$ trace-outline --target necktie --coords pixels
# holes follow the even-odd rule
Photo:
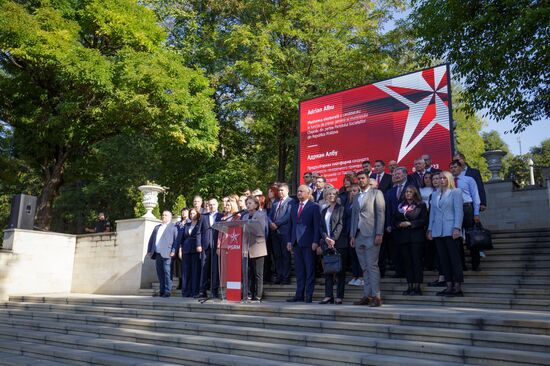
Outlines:
[[[380,183],[381,175],[379,174],[377,174],[377,183],[379,184]]]
[[[298,219],[300,217],[303,207],[303,203],[300,203],[300,204],[297,215]]]
[[[454,177],[455,188],[458,188],[458,177]]]
[[[400,199],[402,190],[402,187],[403,189],[402,185],[398,185],[397,194],[397,199]]]
[[[277,207],[277,209],[275,213],[275,217],[273,218],[277,219],[278,218],[281,207],[283,205],[283,201],[281,201],[283,200],[279,201],[279,203]]]

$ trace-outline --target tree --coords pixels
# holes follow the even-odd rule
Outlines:
[[[451,63],[454,74],[463,81],[465,98],[473,110],[481,110],[486,109],[499,121],[511,116],[514,126],[512,130],[516,133],[522,131],[533,122],[550,116],[550,61],[548,49],[548,37],[550,21],[550,7],[548,1],[517,0],[513,1],[413,0],[414,10],[411,16],[411,21],[420,40],[419,50],[437,59],[443,59]]]
[[[45,229],[50,227],[53,202],[63,184],[65,170],[77,158],[87,154],[93,146],[111,137],[124,133],[138,132],[145,135],[162,136],[164,141],[185,147],[186,151],[208,156],[216,149],[218,128],[214,113],[210,87],[202,72],[184,66],[182,56],[166,45],[166,33],[157,23],[152,11],[132,0],[88,0],[76,1],[0,1],[0,118],[14,128],[14,156],[23,160],[41,176],[42,186],[38,199],[37,225]]]
[[[260,178],[267,185],[266,178],[281,181],[288,181],[294,158],[298,125],[298,106],[300,100],[391,77],[410,70],[416,66],[414,59],[403,45],[402,36],[395,32],[384,36],[380,30],[391,10],[403,5],[403,1],[354,1],[350,0],[312,1],[287,0],[274,2],[258,1],[221,1],[193,0],[184,1],[150,0],[153,6],[170,31],[170,42],[189,57],[190,65],[207,69],[216,90],[217,113],[222,127],[220,140],[224,147],[235,146],[239,155],[245,155],[248,159],[233,159],[231,150],[225,149],[226,156],[219,161],[230,161],[233,168],[243,167],[236,172],[247,171],[250,165],[261,173]],[[242,134],[248,135],[244,144],[238,144]],[[276,175],[270,174],[274,166],[278,167]],[[253,174],[250,180],[255,181],[257,175]]]
[[[464,154],[469,165],[480,170],[483,177],[487,179],[489,177],[489,173],[486,162],[482,155],[485,150],[483,140],[480,134],[481,129],[483,126],[483,120],[478,116],[469,112],[465,107],[465,103],[461,90],[455,87],[452,94],[453,98],[453,119],[455,123],[456,150]]]

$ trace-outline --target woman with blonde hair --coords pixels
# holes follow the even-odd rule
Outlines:
[[[447,171],[440,172],[439,188],[435,193],[430,209],[429,222],[427,235],[429,240],[435,240],[440,262],[441,270],[445,278],[446,284],[446,289],[437,293],[438,296],[444,296],[448,297],[459,296],[463,296],[462,288],[462,284],[464,280],[461,257],[462,245],[461,231],[463,216],[463,200],[461,190],[455,187],[453,177],[451,173]]]

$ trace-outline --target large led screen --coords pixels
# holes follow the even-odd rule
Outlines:
[[[300,178],[307,171],[316,172],[326,177],[327,181],[337,187],[341,187],[343,175],[349,171],[360,171],[362,161],[370,160],[372,166],[377,159],[385,161],[394,160],[412,172],[414,159],[424,154],[431,154],[434,167],[446,168],[452,153],[452,140],[450,104],[450,83],[449,70],[446,64],[405,75],[300,102]]]

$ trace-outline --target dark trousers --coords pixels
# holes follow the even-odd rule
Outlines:
[[[278,281],[285,282],[289,281],[290,273],[290,261],[291,255],[287,248],[287,241],[284,236],[278,233],[274,232],[272,235],[272,239],[274,256],[277,278]]]
[[[462,246],[462,238],[454,239],[450,236],[440,237],[434,238],[436,244],[440,262],[441,271],[447,282],[460,283],[464,281],[461,259],[460,255]]]
[[[155,263],[157,275],[160,284],[159,291],[160,295],[167,293],[171,293],[172,286],[171,273],[170,269],[171,265],[171,258],[163,258],[159,253],[155,253]]]
[[[363,276],[363,270],[360,265],[355,248],[350,248],[349,251],[350,252],[351,270],[354,278],[359,278]]]
[[[253,298],[262,298],[263,292],[263,280],[265,257],[259,257],[257,258],[249,258],[249,266],[248,270],[249,284],[249,296]]]
[[[210,246],[209,248],[200,253],[201,266],[200,285],[200,294],[206,294],[208,287],[209,280],[211,281],[212,291],[212,296],[217,296],[219,287],[219,278],[218,257],[214,249],[213,253]]]
[[[393,240],[390,239],[390,248],[386,249],[390,249],[390,253],[395,272],[397,275],[402,276],[404,275],[403,263],[403,259],[401,255],[401,244],[397,243]]]
[[[271,283],[273,278],[274,262],[273,243],[272,236],[271,232],[270,232],[266,240],[267,257],[266,255],[264,258],[264,268],[263,277],[265,281]]]
[[[425,267],[429,270],[434,270],[439,269],[439,260],[437,254],[436,246],[434,241],[432,240],[426,240],[424,243],[424,263]]]
[[[463,228],[466,233],[470,230],[474,227],[474,215],[473,208],[472,204],[464,204],[463,209],[464,213],[463,222]],[[475,248],[471,248],[469,244],[468,235],[465,235],[466,239],[466,244],[470,251],[472,269],[475,270],[479,267],[480,263],[480,258],[479,249]],[[462,251],[463,259],[464,257],[464,251]],[[463,264],[466,262],[463,260]]]
[[[316,256],[311,247],[300,247],[295,244],[294,249],[295,266],[297,285],[295,296],[298,299],[304,299],[304,294],[307,298],[313,296],[315,277],[315,266]]]
[[[390,240],[390,236],[387,232],[383,234],[383,239],[380,250],[379,255],[379,268],[381,277],[385,277],[386,267],[389,261],[389,252],[388,248],[390,244],[391,246]]]
[[[325,280],[325,297],[333,298],[334,277],[336,277],[337,286],[336,297],[339,299],[343,299],[344,295],[346,276],[346,271],[347,265],[350,261],[351,257],[351,251],[355,252],[355,250],[347,247],[343,248],[337,249],[338,253],[340,253],[342,262],[342,270],[335,274],[324,274]]]
[[[401,244],[401,251],[403,260],[404,260],[407,283],[411,284],[414,283],[423,283],[423,264],[424,242],[413,242],[411,243],[407,243]]]
[[[188,254],[183,254],[181,273],[182,291],[182,296],[187,297],[195,296],[199,294],[199,286],[200,282],[201,270],[200,253],[190,253]]]

